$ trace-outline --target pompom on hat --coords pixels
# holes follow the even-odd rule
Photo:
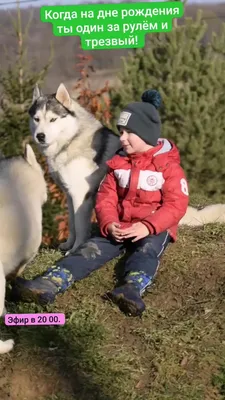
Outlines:
[[[162,103],[162,99],[160,93],[156,90],[147,90],[143,92],[141,98],[142,102],[137,102],[129,103],[121,112],[117,122],[117,128],[123,127],[128,130],[134,133],[142,139],[149,145],[156,146],[159,139],[161,135],[161,122],[158,110]]]

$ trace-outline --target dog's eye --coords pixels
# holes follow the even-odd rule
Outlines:
[[[51,118],[50,122],[55,122],[57,118]]]
[[[34,117],[34,121],[39,122],[39,118],[38,117]]]

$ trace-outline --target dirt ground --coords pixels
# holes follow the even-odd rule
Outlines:
[[[219,374],[225,355],[225,322],[224,318],[225,306],[225,249],[224,245],[225,226],[211,226],[193,229],[180,229],[178,242],[169,247],[162,260],[160,269],[153,285],[145,297],[146,311],[142,318],[130,318],[124,315],[113,305],[102,300],[101,295],[115,284],[115,270],[119,269],[117,260],[108,264],[85,280],[74,284],[72,288],[58,298],[54,304],[45,308],[32,304],[8,304],[9,312],[64,312],[66,316],[66,324],[62,327],[16,327],[6,328],[2,323],[1,338],[15,337],[16,346],[12,352],[2,357],[0,368],[0,400],[7,400],[136,400],[173,400],[220,400],[224,398],[219,389],[213,382],[213,377]],[[59,252],[43,251],[34,262],[27,275],[34,275],[46,268],[58,258]]]

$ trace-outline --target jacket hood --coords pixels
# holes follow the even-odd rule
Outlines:
[[[164,138],[159,138],[157,146],[143,153],[136,153],[129,155],[126,154],[122,148],[118,150],[115,156],[111,159],[106,162],[106,163],[110,168],[115,169],[119,167],[121,168],[126,165],[132,159],[147,159],[154,164],[161,167],[169,163],[173,163],[180,164],[180,157],[179,150],[173,142],[169,140]]]
[[[166,158],[167,160],[167,162],[174,162],[178,164],[180,164],[180,154],[178,149],[176,145],[171,141],[167,139],[161,138],[160,137],[159,142],[161,145],[159,150],[155,152],[153,156],[159,163],[161,160],[161,158],[165,160]]]

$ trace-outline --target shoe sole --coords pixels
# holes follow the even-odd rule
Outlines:
[[[122,293],[115,296],[114,297],[111,293],[107,293],[104,297],[104,298],[109,299],[119,307],[121,311],[122,311],[126,314],[133,316],[141,316],[144,310],[143,309],[141,310],[137,307],[136,303],[131,300],[126,299]]]
[[[30,289],[23,286],[20,286],[18,283],[17,285],[13,290],[13,298],[14,298],[20,301],[28,303],[33,303],[31,302],[37,303],[41,305],[44,305],[52,302],[55,300],[45,299],[41,296],[46,294],[44,293],[40,290],[34,291],[36,290],[30,290]]]

